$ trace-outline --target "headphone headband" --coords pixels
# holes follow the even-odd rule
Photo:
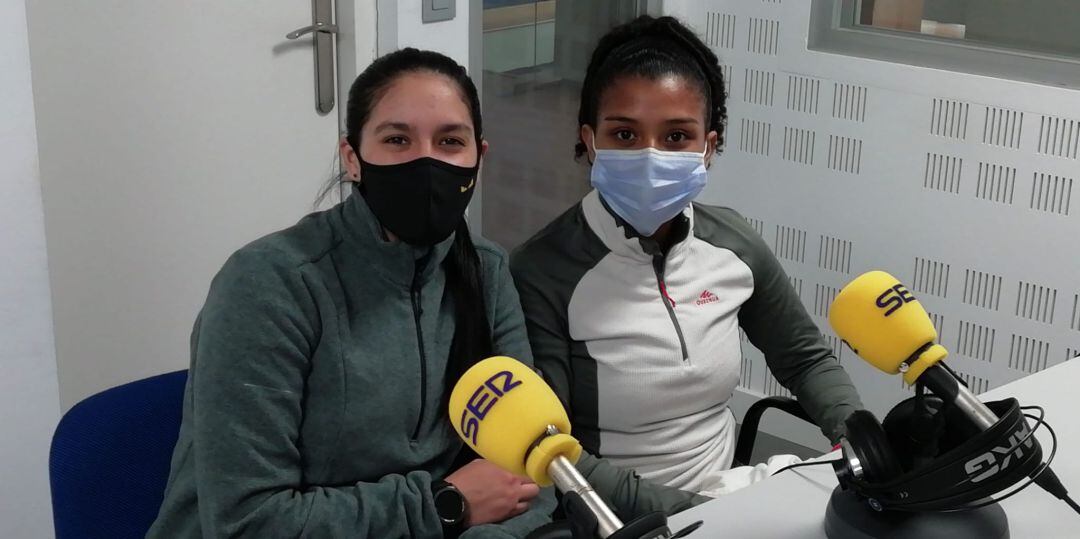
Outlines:
[[[1041,464],[1042,450],[1024,416],[1016,399],[1010,398],[986,404],[1000,418],[991,428],[977,434],[955,447],[934,458],[929,464],[911,469],[890,479],[874,481],[852,477],[848,474],[841,474],[842,485],[868,498],[875,500],[884,508],[918,511],[955,509],[998,493],[1025,478]],[[881,462],[860,462],[863,468],[882,468]],[[900,410],[903,402],[893,409]],[[946,423],[946,429],[955,427]]]

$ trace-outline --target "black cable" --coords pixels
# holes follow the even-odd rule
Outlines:
[[[838,462],[844,459],[829,459],[829,460],[806,462],[795,463],[784,467],[771,474],[770,477],[775,476],[787,470],[803,467],[820,465],[827,464],[831,464],[834,462]]]
[[[1051,434],[1053,444],[1050,456],[1043,467],[1036,473],[1031,476],[1033,481],[1039,486],[1047,492],[1066,503],[1076,512],[1080,515],[1080,506],[1069,496],[1068,491],[1054,471],[1049,468],[1050,463],[1053,459],[1057,448],[1057,441],[1056,434],[1050,425],[1042,421],[1045,411],[1040,406],[1021,406],[1021,410],[1036,409],[1040,411],[1040,421],[1029,435],[1034,433],[1039,424],[1045,425]],[[1032,417],[1026,414],[1025,417]]]
[[[967,383],[946,363],[942,361],[935,364],[942,367],[954,378],[962,385],[967,388],[970,389]]]
[[[1067,495],[1062,498],[1066,503],[1078,513],[1080,513],[1080,505],[1079,505]]]

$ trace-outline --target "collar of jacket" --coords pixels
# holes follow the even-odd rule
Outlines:
[[[350,249],[358,256],[362,256],[364,265],[373,268],[379,275],[396,284],[411,288],[415,273],[420,270],[420,283],[427,283],[439,268],[452,247],[456,232],[441,242],[430,247],[417,247],[401,241],[391,241],[386,238],[381,225],[358,190],[358,184],[355,184],[349,196],[338,207],[343,229],[341,233]]]
[[[614,254],[632,259],[641,263],[652,263],[653,257],[663,253],[657,241],[639,235],[636,230],[609,208],[597,191],[593,189],[582,201],[582,210],[589,225],[609,250]],[[675,240],[667,254],[669,259],[682,253],[686,249],[693,231],[693,206],[692,204],[676,217],[672,232],[675,236]]]

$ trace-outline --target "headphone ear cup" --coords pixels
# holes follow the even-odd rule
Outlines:
[[[882,425],[894,454],[903,470],[909,471],[926,465],[950,447],[943,450],[941,446],[945,417],[941,411],[945,405],[941,399],[933,395],[924,395],[920,397],[912,397],[898,403],[883,419]]]
[[[845,422],[847,430],[846,437],[862,466],[865,481],[871,483],[880,483],[899,477],[903,471],[884,430],[876,418],[871,412],[864,410],[858,410],[851,414]]]

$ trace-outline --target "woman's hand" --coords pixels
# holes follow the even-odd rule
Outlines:
[[[483,459],[476,459],[456,471],[446,478],[447,482],[455,486],[466,499],[468,506],[467,526],[474,526],[483,524],[500,522],[528,511],[529,503],[539,494],[539,487],[530,480],[510,473]]]

